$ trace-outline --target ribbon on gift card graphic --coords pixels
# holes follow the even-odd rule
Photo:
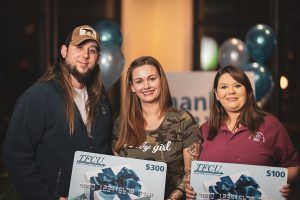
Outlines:
[[[132,169],[128,169],[127,167],[124,167],[115,175],[112,169],[110,168],[102,169],[102,173],[98,173],[98,176],[94,176],[90,177],[90,183],[94,186],[90,188],[90,200],[94,200],[94,192],[99,192],[99,195],[106,199],[111,200],[109,199],[114,199],[115,195],[116,195],[120,198],[118,199],[127,200],[132,200],[132,199],[129,194],[132,194],[139,197],[141,194],[141,184],[139,183],[140,179],[137,175]]]
[[[230,196],[230,199],[237,199],[241,196],[245,197],[246,199],[250,198],[256,200],[262,199],[261,198],[262,193],[257,189],[260,187],[256,181],[250,176],[248,176],[244,174],[242,174],[236,182],[235,184],[229,176],[220,177],[220,181],[216,182],[216,185],[213,185],[209,186],[209,191],[212,195],[214,197],[210,199],[218,199],[225,195],[226,197]]]

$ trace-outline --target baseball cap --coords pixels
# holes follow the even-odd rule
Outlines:
[[[67,37],[65,43],[65,45],[67,45],[71,44],[75,46],[76,46],[83,42],[87,40],[92,40],[97,42],[99,48],[100,46],[100,39],[99,35],[91,26],[87,25],[83,25],[75,28],[74,29]]]

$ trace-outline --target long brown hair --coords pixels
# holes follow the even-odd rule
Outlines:
[[[75,106],[73,98],[74,96],[74,89],[70,81],[70,75],[64,63],[64,57],[60,56],[59,64],[54,65],[48,68],[44,75],[37,82],[45,82],[50,80],[54,80],[58,82],[62,87],[65,93],[65,109],[69,127],[69,131],[71,135],[74,133],[75,125]],[[89,78],[86,82],[85,85],[88,95],[88,99],[85,106],[87,111],[87,127],[91,127],[92,124],[100,103],[100,99],[105,96],[102,80],[100,74],[100,68],[98,63],[93,69]]]
[[[167,80],[166,76],[162,67],[160,63],[154,58],[150,56],[142,56],[142,57],[135,59],[130,65],[127,71],[125,85],[126,83],[125,96],[124,103],[121,112],[120,120],[119,135],[118,140],[114,148],[116,152],[119,152],[122,147],[126,144],[132,146],[137,146],[142,144],[145,140],[145,120],[143,116],[140,100],[136,94],[131,90],[132,80],[132,74],[133,70],[144,65],[150,65],[156,68],[160,78],[161,91],[159,97],[159,104],[161,111],[162,116],[172,105],[172,101]]]
[[[213,97],[211,102],[209,121],[209,131],[208,140],[212,140],[216,136],[221,125],[229,118],[227,113],[221,104],[217,99],[215,93],[217,89],[218,83],[220,78],[223,74],[227,73],[236,81],[244,86],[246,90],[247,96],[246,101],[243,107],[234,127],[238,127],[240,123],[241,124],[246,127],[248,127],[251,133],[254,134],[258,130],[260,125],[264,122],[264,117],[267,113],[260,108],[259,108],[256,102],[253,91],[250,81],[248,77],[242,69],[235,67],[231,66],[227,66],[220,69],[217,73],[214,80],[212,92]]]

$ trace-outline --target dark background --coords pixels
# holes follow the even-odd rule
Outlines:
[[[121,6],[122,0],[93,0],[85,1],[63,0],[0,0],[0,91],[0,154],[7,128],[16,99],[45,72],[47,66],[55,64],[60,46],[69,32],[78,24],[88,24],[92,25],[104,19],[112,19],[121,25]],[[266,110],[276,115],[286,126],[296,148],[300,151],[300,63],[300,4],[298,0],[194,0],[194,46],[193,56],[194,70],[200,70],[199,58],[200,54],[200,39],[203,35],[215,38],[219,46],[227,39],[235,37],[244,41],[247,31],[253,26],[259,23],[263,23],[272,27],[277,35],[278,45],[268,64],[268,68],[272,73],[275,80],[275,88],[272,96],[265,107]],[[18,196],[10,182],[1,161],[0,162],[0,199],[18,199]],[[120,105],[120,83],[118,82],[109,92],[116,116],[118,114]],[[289,80],[289,87],[285,90],[279,89],[279,75],[285,75]],[[293,194],[293,199],[300,199],[299,192]]]

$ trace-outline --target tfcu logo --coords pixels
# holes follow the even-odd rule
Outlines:
[[[105,158],[100,156],[90,155],[85,154],[81,154],[80,153],[79,158],[76,162],[79,164],[89,165],[98,166],[105,166],[104,161]]]
[[[194,169],[194,173],[197,174],[206,174],[220,176],[224,174],[221,170],[222,170],[222,165],[214,164],[198,164],[196,165],[197,167],[195,171]]]

